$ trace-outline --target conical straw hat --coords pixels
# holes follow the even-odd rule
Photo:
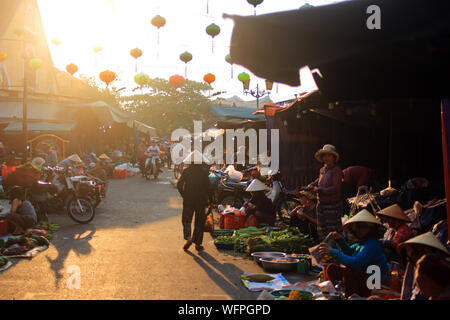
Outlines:
[[[108,160],[112,160],[105,154],[103,154],[99,156],[99,159]]]
[[[399,245],[399,250],[403,248],[407,245],[417,244],[422,245],[424,245],[435,248],[444,252],[447,254],[450,254],[448,251],[442,244],[434,235],[432,232],[428,232],[426,233],[425,233],[410,239],[404,242]]]
[[[76,154],[74,154],[70,156],[69,155],[68,159],[74,162],[83,163],[83,162],[80,157]]]
[[[344,226],[348,226],[350,224],[358,222],[371,223],[379,225],[382,225],[380,221],[373,216],[370,212],[365,209],[364,209],[347,221],[344,225]]]
[[[409,222],[411,221],[398,204],[394,204],[377,212],[376,214],[379,215],[387,216],[393,218]]]
[[[339,155],[336,151],[336,147],[330,144],[325,144],[322,149],[318,150],[315,155],[315,157],[319,162],[323,162],[322,160],[322,156],[327,153],[330,154],[334,155],[336,157],[336,161],[337,163],[339,159]]]
[[[257,179],[253,179],[249,186],[247,187],[246,191],[261,191],[268,190],[268,187],[263,183],[259,180]]]

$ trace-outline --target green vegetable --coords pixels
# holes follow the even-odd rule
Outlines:
[[[0,267],[2,267],[8,263],[9,259],[7,257],[1,256],[0,257]]]

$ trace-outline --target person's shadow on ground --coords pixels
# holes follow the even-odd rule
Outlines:
[[[233,299],[255,299],[251,293],[247,291],[243,284],[241,282],[241,276],[244,272],[233,264],[227,263],[223,264],[218,261],[212,256],[205,251],[201,251],[196,255],[189,251],[186,251],[187,254],[191,255],[196,262],[201,266],[212,280],[219,286]],[[219,274],[208,265],[209,264],[220,272]]]
[[[53,243],[59,255],[53,260],[47,255],[46,257],[49,264],[55,275],[55,288],[58,288],[59,281],[63,278],[63,274],[61,274],[61,271],[64,267],[64,263],[72,249],[77,255],[87,255],[91,253],[92,247],[89,242],[95,234],[96,230],[95,226],[91,225],[76,225],[68,227],[73,230],[73,238],[66,234],[63,239],[68,237],[67,242],[59,239]],[[81,236],[88,231],[89,233],[81,238]]]

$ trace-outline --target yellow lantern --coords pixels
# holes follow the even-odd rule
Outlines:
[[[31,68],[37,70],[35,69],[40,69],[38,68],[42,67],[43,63],[41,59],[37,58],[34,58],[30,60],[29,63],[28,63]]]
[[[61,44],[62,40],[61,42],[61,39],[57,38],[53,38],[51,41],[53,44],[57,46]]]
[[[0,52],[0,62],[2,62],[6,60],[7,56],[8,55],[4,52]]]

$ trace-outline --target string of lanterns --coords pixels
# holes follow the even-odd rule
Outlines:
[[[185,72],[184,77],[180,75],[176,74],[169,78],[169,82],[176,90],[182,87],[185,83],[187,76],[187,64],[194,58],[190,52],[186,51],[180,54],[179,58],[185,65]],[[138,59],[143,55],[143,51],[139,48],[134,48],[130,50],[130,54],[135,60],[135,72],[134,81],[142,88],[150,83],[150,77],[144,73],[138,73]],[[160,33],[160,29],[164,27],[167,22],[165,18],[160,15],[156,15],[151,19],[151,23],[157,30],[157,36],[158,56],[159,58]],[[220,26],[214,23],[210,23],[205,29],[206,33],[211,37],[212,49],[212,54],[214,54],[214,38],[220,34],[221,30]],[[115,72],[109,70],[105,70],[99,73],[99,77],[108,87],[117,77]],[[238,75],[238,80],[243,83],[244,89],[249,89],[250,79],[249,74],[243,72]],[[37,70],[44,64],[39,58],[33,58],[27,63],[31,68]],[[212,73],[208,72],[203,78],[204,82],[210,85],[216,80],[216,76]],[[72,77],[78,70],[78,65],[71,63],[66,66],[66,70]],[[100,44],[92,45],[92,49],[95,55],[95,65],[97,65],[97,55],[104,49]],[[26,35],[26,30],[21,27],[16,27],[13,32],[19,37]],[[230,54],[226,54],[225,61],[230,64],[231,76],[233,80],[233,62]],[[247,0],[248,3],[254,7],[256,15],[256,7],[261,4],[264,0]],[[52,38],[51,43],[58,47],[63,41],[59,38]],[[0,52],[0,63],[6,60],[7,56],[5,52]],[[207,0],[207,13],[209,12],[209,0]],[[304,7],[305,8],[310,7],[307,3]]]

